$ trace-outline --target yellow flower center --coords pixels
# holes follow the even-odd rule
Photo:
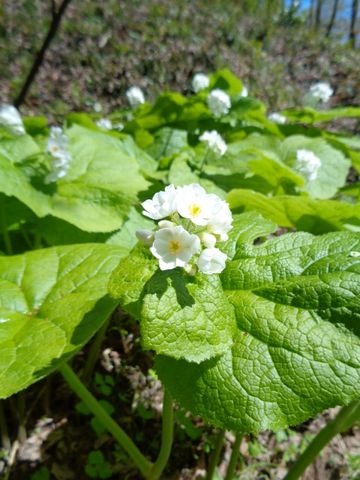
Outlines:
[[[178,253],[181,249],[181,245],[179,241],[177,240],[170,240],[169,245],[169,251],[173,254],[174,254]]]
[[[193,204],[189,206],[189,212],[192,217],[194,217],[198,216],[201,212],[201,206],[197,204]]]

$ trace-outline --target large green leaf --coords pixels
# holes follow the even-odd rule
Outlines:
[[[114,301],[107,296],[106,286],[110,274],[119,261],[122,251],[113,246],[89,244],[76,246],[56,247],[32,252],[12,257],[0,257],[0,398],[5,398],[35,382],[56,369],[59,364],[72,355],[95,333],[114,307]]]
[[[236,219],[237,229],[241,228],[245,234],[233,231],[233,238],[239,237],[235,255],[222,275],[223,288],[235,309],[237,325],[233,346],[221,355],[198,364],[176,359],[171,355],[158,357],[157,368],[161,379],[183,406],[217,426],[247,432],[255,432],[269,428],[274,429],[299,423],[328,407],[348,403],[360,396],[360,234],[346,232],[332,233],[317,237],[304,233],[288,234],[256,246],[252,243],[255,238],[269,234],[269,224],[265,225],[261,235],[259,217],[247,214]]]
[[[154,161],[143,152],[138,149],[131,138],[127,138],[123,141],[113,136],[88,129],[75,124],[67,132],[70,141],[69,146],[72,157],[69,170],[65,178],[52,185],[46,187],[42,185],[41,189],[35,188],[31,170],[24,170],[19,162],[18,147],[7,148],[7,157],[0,155],[0,168],[2,172],[0,179],[0,191],[9,196],[13,196],[25,204],[39,217],[50,215],[66,221],[87,232],[111,232],[120,228],[126,217],[132,204],[137,202],[137,196],[140,191],[146,190],[149,184],[141,173],[141,169],[150,171],[155,168]],[[39,181],[39,171],[35,180]]]
[[[291,228],[295,227],[299,230],[310,232],[316,234],[345,229],[356,231],[360,231],[360,204],[351,204],[339,201],[331,200],[315,200],[305,196],[299,196],[281,195],[274,197],[269,197],[250,190],[237,189],[230,192],[226,198],[232,208],[238,212],[245,211],[256,211],[265,217],[273,221],[278,225],[282,227]]]
[[[162,272],[158,270],[157,262],[145,248],[138,246],[130,255],[123,260],[113,274],[109,286],[110,293],[119,300],[122,307],[134,314],[140,321],[142,341],[145,348],[154,350],[158,353],[168,354],[178,358],[185,358],[191,361],[198,362],[224,352],[230,347],[235,329],[235,319],[233,309],[224,294],[218,276],[199,275],[195,278],[189,276],[182,270],[175,269],[169,272]]]

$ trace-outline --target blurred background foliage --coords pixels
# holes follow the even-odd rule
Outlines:
[[[260,0],[196,0],[188,3],[178,0],[108,0],[101,2],[94,0],[72,1],[69,6],[57,35],[45,57],[45,61],[22,109],[24,113],[43,113],[61,116],[71,110],[93,110],[95,104],[101,103],[104,114],[124,104],[124,91],[133,83],[145,89],[150,100],[165,89],[175,89],[187,93],[192,75],[198,71],[210,72],[225,66],[242,78],[252,95],[259,97],[273,110],[300,104],[302,96],[311,84],[319,80],[329,81],[336,91],[330,106],[359,104],[360,80],[359,72],[360,58],[357,35],[359,28],[358,0],[304,0],[300,1]],[[0,9],[0,101],[12,103],[19,91],[50,25],[52,8],[61,4],[60,0],[1,0]]]

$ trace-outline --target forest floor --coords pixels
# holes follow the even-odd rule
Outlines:
[[[52,120],[59,119],[70,111],[92,111],[100,104],[104,115],[125,103],[124,93],[130,85],[140,85],[150,100],[166,88],[188,93],[192,76],[197,71],[210,72],[225,66],[242,78],[252,94],[265,102],[272,111],[300,104],[302,97],[312,83],[322,80],[329,81],[335,91],[329,106],[360,105],[360,52],[308,32],[305,27],[273,28],[265,39],[260,24],[252,19],[240,19],[237,2],[218,1],[211,6],[204,0],[193,2],[150,0],[146,2],[109,0],[101,3],[93,0],[71,3],[57,36],[46,56],[45,62],[22,108],[22,113],[45,114]],[[57,373],[4,403],[6,416],[14,421],[8,424],[10,434],[16,455],[9,480],[64,480],[96,478],[140,479],[138,473],[124,453],[71,393]],[[105,337],[90,387],[105,407],[151,458],[155,457],[159,446],[161,389],[151,368],[152,356],[141,351],[136,324],[116,313]],[[51,21],[49,3],[39,0],[4,0],[0,6],[0,100],[6,102],[13,102]],[[299,426],[274,433],[265,432],[258,437],[244,436],[238,474],[241,480],[282,479],[290,465],[324,424],[337,413],[333,409]],[[169,466],[163,478],[188,480],[202,477],[214,439],[214,431],[199,419],[177,409],[175,444]],[[303,478],[307,480],[354,480],[360,478],[360,428],[354,427],[345,434],[335,437]],[[232,438],[230,433],[226,438],[220,472],[225,470],[229,457]],[[79,372],[84,366],[89,347],[74,357],[73,366]],[[0,456],[0,477],[4,465]],[[19,420],[23,427],[17,432]]]

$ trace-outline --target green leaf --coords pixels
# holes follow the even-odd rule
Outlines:
[[[287,234],[256,246],[249,242],[243,243],[240,236],[235,257],[228,265],[221,278],[224,290],[235,309],[237,325],[233,346],[222,355],[197,364],[167,356],[158,356],[157,367],[160,378],[184,407],[197,415],[202,415],[207,421],[223,428],[247,432],[256,432],[266,429],[276,429],[299,423],[329,407],[346,404],[360,396],[360,257],[360,234],[341,232],[315,237],[306,233]],[[258,223],[258,217],[254,217],[253,222]]]
[[[186,358],[191,361],[198,362],[223,352],[228,349],[232,342],[232,337],[235,327],[235,319],[232,308],[224,294],[217,276],[198,276],[194,279],[182,271],[159,272],[156,259],[143,247],[137,246],[130,255],[121,261],[111,278],[109,288],[111,295],[120,300],[121,306],[135,315],[140,321],[142,341],[145,348],[154,350],[158,353],[170,354],[178,358]]]
[[[107,295],[106,286],[110,274],[118,262],[121,254],[115,246],[90,244],[76,246],[50,248],[12,257],[0,257],[0,347],[1,351],[0,368],[0,398],[5,398],[21,390],[55,370],[57,366],[71,356],[91,338],[116,305]]]
[[[324,233],[336,230],[344,230],[359,231],[360,227],[360,204],[351,204],[339,201],[331,200],[314,200],[305,196],[298,196],[281,195],[274,197],[269,197],[250,190],[237,189],[232,191],[228,194],[227,199],[232,209],[238,212],[247,211],[256,211],[265,217],[271,220],[281,227],[294,228],[316,234]]]
[[[72,159],[69,170],[65,178],[54,184],[46,186],[42,185],[42,191],[34,187],[29,172],[21,171],[21,164],[13,164],[14,160],[0,155],[0,168],[2,172],[0,180],[0,191],[9,196],[13,196],[25,204],[39,217],[51,215],[70,223],[82,230],[89,232],[113,232],[121,227],[133,203],[137,202],[137,196],[140,191],[146,190],[149,184],[139,169],[150,170],[155,168],[153,160],[143,152],[139,150],[131,139],[127,138],[123,141],[112,136],[75,125],[67,131],[70,141],[69,148],[72,155]],[[19,158],[15,150],[13,154],[15,161]]]
[[[291,120],[306,123],[325,122],[340,118],[360,118],[360,107],[348,107],[336,108],[325,111],[318,111],[309,107],[301,109],[288,109],[282,112],[284,114]]]
[[[144,348],[154,350],[158,353],[170,355],[176,358],[185,358],[189,361],[199,362],[224,352],[231,346],[233,333],[235,329],[235,319],[232,307],[223,292],[218,276],[197,276],[195,280],[177,269],[167,273],[158,271],[146,285],[142,300],[141,321],[141,334]]]
[[[164,157],[168,157],[174,154],[179,152],[184,146],[187,146],[187,132],[182,130],[174,129],[169,127],[165,127],[160,129],[155,133],[154,138],[154,143],[146,150],[150,155],[157,160],[159,160]]]

